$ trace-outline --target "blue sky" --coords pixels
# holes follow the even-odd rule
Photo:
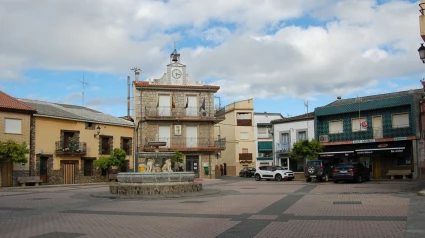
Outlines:
[[[217,0],[212,2],[203,0],[172,0],[168,1],[130,0],[115,1],[111,0],[62,1],[46,0],[6,0],[0,2],[0,78],[0,90],[18,98],[24,98],[78,105],[82,105],[82,79],[87,83],[84,89],[84,106],[117,116],[127,115],[127,75],[134,79],[131,68],[135,66],[142,69],[140,79],[159,78],[163,75],[175,42],[183,63],[192,79],[222,87],[218,92],[222,106],[241,100],[254,98],[255,112],[267,112],[280,113],[284,116],[295,116],[308,112],[303,101],[308,101],[310,112],[335,100],[339,96],[346,98],[421,88],[419,80],[425,77],[424,65],[419,59],[417,51],[421,42],[418,21],[419,12],[418,1],[384,0],[286,0],[267,1],[251,0]]]

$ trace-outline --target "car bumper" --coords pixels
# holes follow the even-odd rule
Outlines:
[[[344,181],[351,181],[355,180],[355,177],[352,175],[334,175],[333,178],[333,180]]]

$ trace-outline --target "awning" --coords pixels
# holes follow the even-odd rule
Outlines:
[[[319,157],[320,158],[324,158],[343,157],[350,157],[354,155],[354,149],[352,146],[342,145],[340,146],[328,146],[323,148],[323,152],[318,153]]]
[[[274,159],[271,157],[257,157],[257,161],[271,161]]]
[[[399,154],[403,153],[407,151],[407,146],[408,146],[407,142],[390,142],[386,143],[381,143],[367,144],[363,146],[359,149],[356,149],[355,152],[357,155],[361,155],[382,154]]]
[[[258,150],[261,151],[270,151],[274,150],[272,148],[272,141],[259,141],[258,144]]]

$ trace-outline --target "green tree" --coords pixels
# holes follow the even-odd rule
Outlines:
[[[0,164],[2,164],[6,162],[21,163],[28,163],[28,159],[24,156],[30,152],[25,141],[20,144],[12,140],[8,140],[4,142],[0,142]]]
[[[100,158],[94,161],[94,166],[98,167],[102,169],[106,169],[112,166],[114,166],[121,167],[125,165],[126,161],[126,153],[125,151],[121,149],[115,148],[110,156],[100,156]]]
[[[290,154],[290,158],[293,159],[300,161],[304,161],[306,159],[313,160],[317,159],[317,157],[318,153],[323,151],[323,148],[317,140],[313,139],[311,141],[307,140],[301,140],[295,143],[294,144]]]
[[[183,158],[184,154],[178,151],[175,151],[175,155],[174,156],[170,158],[172,164],[177,163],[181,163],[183,162]]]

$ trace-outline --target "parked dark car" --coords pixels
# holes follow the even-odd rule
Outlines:
[[[331,177],[332,179],[332,172],[333,166],[326,160],[309,160],[304,168],[304,175],[306,179],[307,182],[311,182],[313,178],[318,180],[316,181],[323,182],[321,181],[327,182]]]
[[[239,172],[239,176],[242,177],[250,177],[254,176],[254,175],[256,171],[256,169],[251,167],[245,167]]]
[[[338,183],[340,181],[352,181],[360,183],[363,181],[369,181],[370,179],[370,170],[367,168],[361,163],[343,163],[336,166],[333,171],[333,179],[334,183]]]

